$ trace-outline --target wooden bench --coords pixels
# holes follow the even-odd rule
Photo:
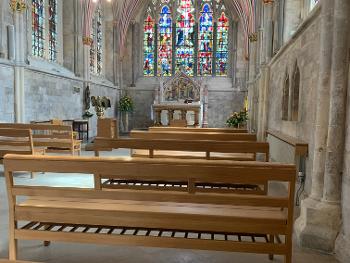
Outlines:
[[[31,129],[32,131],[33,143],[35,148],[44,148],[47,153],[69,153],[72,155],[78,154],[79,156],[81,152],[81,141],[75,139],[73,131],[71,126],[65,125],[38,124],[28,124],[6,123],[0,123],[0,128],[15,129]]]
[[[155,131],[166,132],[171,131],[190,132],[210,132],[229,133],[248,133],[247,129],[231,128],[192,128],[184,127],[186,128],[180,127],[149,127],[149,131]]]
[[[192,141],[161,139],[163,140],[133,139],[111,139],[96,137],[94,143],[95,156],[99,156],[99,151],[110,151],[113,149],[125,148],[130,149],[136,149],[131,152],[132,157],[168,158],[206,159],[221,160],[231,160],[252,161],[256,160],[256,154],[261,153],[265,155],[265,161],[269,161],[269,144],[264,142],[242,141],[206,141],[192,140]]]
[[[143,131],[133,130],[129,133],[131,138],[146,139],[164,139],[187,140],[203,140],[226,141],[256,141],[257,139],[256,134],[240,133],[231,133],[209,132],[191,132],[171,131],[167,132],[155,131]]]
[[[150,159],[69,157],[65,156],[42,156],[6,155],[4,161],[9,203],[9,254],[11,260],[17,260],[17,240],[33,240],[143,246],[240,252],[256,253],[274,255],[283,255],[286,263],[291,263],[292,257],[293,203],[295,186],[295,166],[253,162],[232,162],[228,165],[218,167],[205,160],[202,164],[187,162],[154,160]],[[85,188],[18,185],[14,184],[13,173],[20,170],[29,170],[35,172],[43,172],[93,174],[101,175],[106,174],[117,178],[121,175],[137,175],[142,179],[154,179],[162,175],[175,180],[184,180],[188,182],[187,191],[139,190],[130,189],[102,190],[97,186],[89,189]],[[281,196],[202,192],[198,192],[198,186],[201,182],[214,183],[246,183],[250,184],[263,183],[267,181],[278,181],[287,183],[288,189],[286,195]],[[18,201],[17,196],[27,197],[26,201]],[[48,182],[51,175],[47,174]]]
[[[23,154],[28,155],[43,154],[46,152],[42,149],[36,149],[33,147],[32,136],[31,130],[26,130],[8,129],[0,128],[0,164],[3,164],[3,159],[6,154]],[[34,178],[34,173],[31,173],[31,178]]]

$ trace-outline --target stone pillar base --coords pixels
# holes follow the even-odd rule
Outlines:
[[[335,250],[337,259],[341,262],[348,262],[348,261],[350,257],[350,239],[347,239],[346,237],[342,232],[338,237],[336,241],[336,246]]]
[[[299,246],[306,248],[314,249],[330,253],[334,252],[335,241],[339,231],[341,220],[341,209],[340,204],[333,204],[315,200],[311,198],[307,198],[301,202],[301,210],[300,217],[296,220],[294,228]]]

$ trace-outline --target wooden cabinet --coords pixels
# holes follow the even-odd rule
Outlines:
[[[119,137],[117,121],[118,120],[110,118],[107,118],[103,119],[98,119],[97,128],[97,137],[112,138],[117,138]]]

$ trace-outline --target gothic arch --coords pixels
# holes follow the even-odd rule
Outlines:
[[[290,80],[288,71],[287,69],[285,76],[283,84],[282,102],[282,120],[288,120],[289,112],[289,98]]]
[[[294,121],[298,121],[299,113],[299,104],[300,84],[300,70],[297,62],[296,61],[293,73],[292,85],[291,90],[291,120]]]

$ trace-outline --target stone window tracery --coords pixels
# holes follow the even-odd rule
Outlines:
[[[35,56],[43,58],[44,57],[44,53],[45,47],[44,48],[45,41],[45,37],[44,33],[45,29],[44,25],[45,23],[45,9],[44,0],[32,0],[32,54]]]
[[[49,60],[52,61],[57,61],[57,0],[49,0]]]
[[[103,27],[102,23],[103,17],[101,6],[97,6],[92,22],[92,27],[90,36],[92,40],[90,48],[90,72],[94,74],[101,75],[102,73],[103,65],[102,67],[103,61]]]
[[[58,17],[57,0],[32,0],[32,13],[31,11],[32,19],[32,55],[36,57],[47,59],[53,62],[57,62],[58,44],[58,30],[57,25]]]
[[[144,20],[143,41],[143,72],[144,76],[173,76],[177,71],[182,71],[190,76],[228,76],[229,46],[229,32],[230,22],[224,5],[223,0],[152,0],[149,5],[146,11]]]

